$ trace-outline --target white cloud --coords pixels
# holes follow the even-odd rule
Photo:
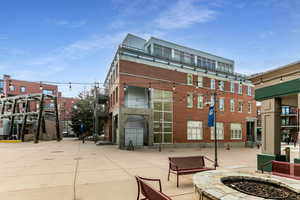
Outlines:
[[[43,21],[42,20],[42,24],[47,24],[59,26],[71,28],[79,28],[87,24],[87,21],[85,20],[72,21],[63,19],[47,19]]]
[[[197,0],[180,0],[176,2],[176,4],[160,14],[160,15],[156,20],[155,18],[155,22],[160,28],[165,29],[169,29],[184,28],[194,24],[200,23],[204,23],[213,20],[216,16],[216,12],[208,8],[203,7],[198,5],[196,5]]]

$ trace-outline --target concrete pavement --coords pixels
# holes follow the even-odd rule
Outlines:
[[[210,148],[181,148],[163,149],[161,153],[154,149],[142,149],[134,151],[126,151],[118,150],[116,146],[97,146],[92,142],[88,142],[84,144],[77,140],[67,139],[60,142],[53,141],[47,142],[41,142],[37,144],[29,143],[5,144],[0,144],[0,195],[1,199],[10,200],[85,200],[115,200],[120,199],[129,200],[136,199],[137,186],[133,175],[138,175],[151,178],[160,178],[162,182],[163,191],[176,200],[194,199],[194,190],[192,182],[192,175],[180,176],[180,187],[176,189],[176,177],[171,175],[171,181],[167,182],[168,162],[167,158],[170,156],[205,155],[213,159],[214,151]],[[259,149],[242,148],[232,148],[231,150],[219,149],[219,163],[221,167],[233,170],[251,171],[255,170],[256,164],[256,154],[259,153]]]

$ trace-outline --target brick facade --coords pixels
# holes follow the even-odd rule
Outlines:
[[[109,90],[110,100],[110,105],[109,112],[118,109],[119,106],[124,106],[124,85],[141,87],[146,88],[150,87],[156,89],[171,91],[173,92],[173,143],[187,143],[212,142],[210,129],[207,125],[208,110],[208,106],[204,105],[203,109],[197,109],[197,94],[206,96],[205,101],[209,101],[212,90],[210,90],[210,80],[209,76],[203,76],[203,88],[196,88],[196,82],[192,85],[187,85],[187,73],[152,66],[135,62],[124,60],[119,60],[118,65],[118,74],[112,83]],[[217,102],[217,122],[224,122],[224,138],[223,142],[246,142],[247,118],[256,118],[256,105],[253,96],[248,96],[247,92],[248,86],[243,85],[243,91],[242,95],[238,94],[238,83],[235,83],[235,93],[230,93],[230,79],[225,82],[225,92],[218,92],[217,98],[221,97],[225,98],[225,111],[219,111]],[[187,120],[192,120],[203,121],[203,140],[187,140]],[[230,123],[238,123],[242,124],[242,140],[232,140],[230,132]],[[193,93],[193,108],[187,108],[186,97],[188,93]],[[230,99],[235,99],[235,112],[230,111]],[[238,101],[243,101],[243,112],[238,112]],[[251,113],[248,113],[248,102],[252,102],[252,109]],[[198,80],[197,74],[192,76],[194,81]],[[177,89],[173,90],[174,82]],[[216,84],[216,88],[218,88],[217,83]],[[253,94],[253,89],[251,93]]]
[[[3,95],[6,97],[11,96],[22,95],[31,94],[35,94],[40,93],[47,90],[48,91],[52,91],[53,95],[58,95],[58,88],[56,85],[52,85],[41,83],[13,79],[9,76],[8,75],[4,75],[3,82]],[[22,88],[25,88],[25,92],[24,89],[22,92]],[[11,85],[14,89],[10,88]],[[40,88],[42,85],[42,91],[41,88]]]

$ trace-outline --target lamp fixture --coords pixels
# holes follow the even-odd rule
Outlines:
[[[128,86],[125,82],[123,87],[124,89],[125,92],[127,90]]]
[[[40,88],[39,86],[40,90],[43,90],[42,82],[40,82]]]
[[[172,88],[174,92],[176,89],[176,85],[174,81],[173,83],[173,88]]]

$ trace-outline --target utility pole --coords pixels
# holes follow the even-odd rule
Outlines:
[[[98,105],[97,107],[98,101],[98,89],[97,82],[95,82],[94,89],[94,109],[93,130],[94,128],[93,133],[94,140],[96,143],[96,137],[99,132],[99,123],[97,115],[97,111]]]

